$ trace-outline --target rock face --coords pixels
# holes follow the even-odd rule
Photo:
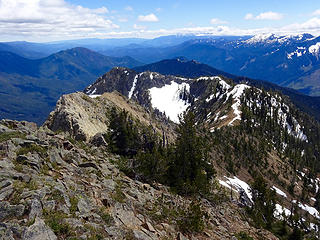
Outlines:
[[[230,239],[238,232],[245,231],[255,238],[262,235],[269,239],[277,239],[266,231],[254,229],[240,216],[238,206],[226,200],[222,204],[216,205],[204,200],[201,204],[208,215],[205,232],[186,234],[181,234],[177,220],[186,216],[170,214],[178,213],[188,207],[190,200],[171,193],[168,188],[159,184],[149,185],[130,178],[121,173],[115,164],[120,157],[109,153],[103,144],[98,147],[94,144],[74,140],[70,141],[70,133],[54,133],[46,127],[35,129],[32,124],[27,124],[2,120],[0,124],[0,128],[15,134],[13,138],[4,138],[5,135],[0,135],[0,191],[5,192],[0,203],[0,239],[50,240],[61,239],[144,239]],[[37,169],[27,161],[17,161],[22,151],[30,151],[25,156],[38,155]],[[27,140],[32,142],[32,149],[25,145]],[[82,95],[69,96],[71,100]],[[83,110],[82,114],[90,111]],[[223,209],[224,215],[219,214]]]
[[[131,101],[130,101],[118,92],[106,93],[97,98],[92,98],[81,92],[71,93],[73,94],[64,95],[60,98],[55,109],[49,116],[44,125],[53,131],[60,131],[67,132],[77,140],[90,141],[96,145],[104,145],[106,144],[101,135],[107,132],[109,123],[109,116],[111,108],[115,107],[118,109],[123,109],[127,111],[136,119],[146,125],[151,125],[160,133],[165,132],[169,133],[174,126],[169,124],[166,125],[157,120],[152,116],[152,112],[149,112],[144,108]]]
[[[75,93],[73,94],[65,95],[61,97],[57,103],[56,109],[50,115],[48,119],[45,124],[49,128],[54,131],[60,130],[68,132],[78,140],[85,140],[89,139],[98,133],[105,133],[107,129],[107,124],[105,115],[110,106],[107,101],[105,105],[101,104],[95,107],[92,106],[99,103],[94,100],[90,98],[84,94],[80,93]]]

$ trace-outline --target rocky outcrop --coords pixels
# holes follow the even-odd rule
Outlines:
[[[165,131],[170,139],[173,136],[170,133],[174,126],[169,124],[164,124],[153,117],[153,113],[140,106],[132,101],[129,100],[118,92],[105,93],[101,96],[96,98],[92,98],[81,92],[71,93],[73,94],[64,95],[60,98],[54,111],[50,113],[48,118],[44,125],[53,131],[58,132],[60,131],[69,133],[72,138],[73,136],[76,140],[89,141],[96,145],[106,145],[105,141],[101,135],[108,131],[109,120],[108,116],[112,107],[116,107],[118,109],[123,109],[127,111],[138,121],[148,126],[151,125],[161,134]]]
[[[110,107],[110,103],[106,102],[103,104],[90,98],[86,95],[79,92],[62,96],[57,103],[56,109],[50,114],[47,121],[43,124],[53,131],[57,131],[59,130],[63,131],[68,132],[78,140],[87,140],[89,139],[98,133],[103,133],[107,131],[106,113]]]
[[[151,185],[129,178],[120,172],[116,164],[119,160],[118,156],[110,154],[103,144],[99,145],[79,141],[72,139],[65,133],[54,133],[46,127],[35,129],[30,125],[17,122],[0,121],[0,129],[6,129],[0,136],[0,190],[3,194],[0,204],[0,239],[52,240],[59,239],[148,239],[232,239],[239,231],[245,231],[255,238],[262,235],[267,239],[276,239],[273,235],[263,230],[258,230],[249,225],[242,216],[241,209],[226,198],[221,198],[219,205],[202,199],[201,204],[208,216],[205,222],[205,231],[197,233],[182,233],[178,223],[186,215],[181,215],[188,207],[191,200],[171,193],[167,187],[156,183]],[[28,160],[31,156],[38,156],[37,167]],[[26,156],[25,161],[19,160],[22,156]],[[216,189],[223,195],[223,191]]]

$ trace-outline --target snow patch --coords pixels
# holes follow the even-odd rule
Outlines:
[[[318,210],[313,207],[309,206],[305,204],[303,204],[300,202],[298,202],[298,206],[303,210],[307,212],[311,215],[318,219],[320,219],[320,216]],[[297,203],[297,201],[295,200],[291,201],[294,203]]]
[[[96,98],[102,96],[98,94],[92,94],[88,96],[91,98]]]
[[[320,47],[320,42],[318,42],[314,45],[310,46],[308,50],[309,50],[309,54],[310,53],[318,58],[319,57]]]
[[[231,91],[227,94],[226,101],[227,101],[231,94],[235,102],[232,106],[233,111],[235,115],[235,117],[230,121],[228,125],[231,127],[236,120],[241,120],[241,113],[242,113],[240,109],[241,103],[240,99],[246,89],[250,88],[251,87],[245,84],[239,84],[235,86],[232,91]]]
[[[288,209],[278,204],[274,205],[276,206],[276,208],[274,212],[274,217],[276,217],[276,218],[281,220],[283,219],[283,215],[285,215],[287,217],[291,215],[291,211]]]
[[[233,178],[229,178],[225,176],[224,178],[228,179],[226,181],[220,180],[219,181],[220,184],[230,189],[232,189],[237,192],[238,192],[242,189],[243,189],[249,198],[252,203],[252,198],[251,187],[245,182],[241,180],[235,176]]]
[[[286,198],[287,198],[286,192],[285,194],[282,190],[281,190],[278,188],[274,186],[271,188],[274,189],[276,192],[278,194]]]
[[[152,107],[155,108],[164,113],[174,122],[179,123],[179,115],[185,111],[190,105],[190,104],[180,98],[180,95],[185,89],[188,93],[190,90],[190,85],[186,83],[179,84],[173,81],[171,81],[170,85],[166,85],[160,88],[154,87],[149,90],[151,101]]]
[[[138,78],[138,75],[136,75],[134,79],[133,84],[129,92],[128,97],[130,100],[133,94],[134,90],[135,89]]]

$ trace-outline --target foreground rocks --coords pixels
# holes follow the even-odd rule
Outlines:
[[[222,190],[217,189],[219,198],[214,202],[201,199],[200,203],[207,214],[205,221],[205,230],[199,233],[181,232],[178,222],[182,216],[176,214],[188,208],[190,200],[170,193],[166,187],[158,184],[151,185],[129,178],[119,171],[116,164],[118,157],[109,153],[99,135],[91,144],[76,140],[63,133],[55,133],[45,127],[38,128],[31,123],[2,120],[0,124],[0,221],[0,239],[54,240],[59,239],[139,239],[143,240],[156,239],[236,239],[234,234],[244,231],[256,239],[277,239],[268,232],[251,227],[242,216],[242,210],[225,199]]]

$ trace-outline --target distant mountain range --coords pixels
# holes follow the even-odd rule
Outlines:
[[[320,96],[320,83],[319,79],[320,71],[319,51],[320,43],[320,37],[315,37],[309,34],[293,36],[278,36],[271,34],[269,35],[260,35],[249,38],[238,37],[230,38],[223,37],[219,38],[208,38],[194,39],[187,41],[175,46],[163,47],[137,46],[118,47],[107,51],[102,51],[102,53],[112,56],[130,56],[140,61],[149,63],[179,56],[183,56],[209,65],[235,75],[265,80],[282,86],[294,88],[301,92],[309,95]]]
[[[59,52],[43,59],[32,60],[22,57],[10,52],[0,52],[0,119],[5,118],[34,121],[38,123],[42,123],[55,104],[59,97],[63,94],[81,90],[99,76],[116,66],[134,67],[142,64],[130,57],[108,57],[84,48],[75,48],[68,50]]]
[[[181,56],[201,62],[226,72],[239,76],[244,76],[252,78],[265,80],[286,87],[293,88],[305,94],[315,96],[320,96],[320,64],[319,57],[320,37],[315,37],[309,34],[281,36],[273,34],[264,34],[253,36],[219,36],[173,35],[150,39],[129,38],[119,39],[85,39],[43,43],[16,42],[0,43],[0,50],[10,51],[24,57],[34,59],[43,58],[59,51],[77,47],[84,47],[107,56],[120,57],[129,56],[141,62],[150,63]]]

